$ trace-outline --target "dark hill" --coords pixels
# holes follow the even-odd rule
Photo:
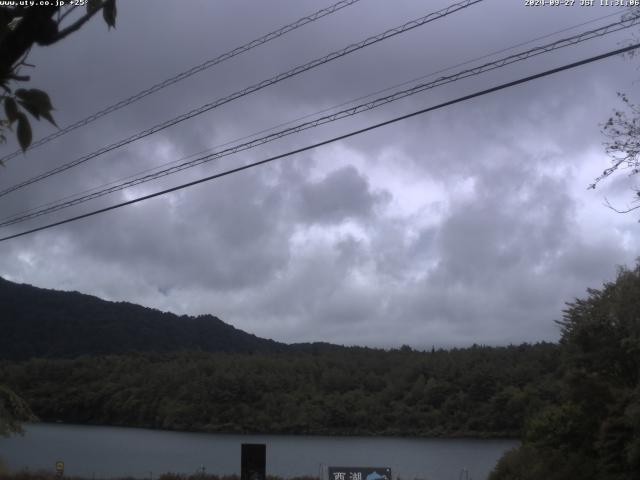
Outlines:
[[[76,292],[67,292],[38,288],[30,285],[14,283],[0,278],[0,359],[20,360],[35,357],[75,357],[83,355],[98,355],[131,352],[164,352],[190,350],[213,352],[275,352],[287,349],[287,345],[250,334],[236,328],[211,315],[194,317],[177,315],[125,302],[112,302]]]

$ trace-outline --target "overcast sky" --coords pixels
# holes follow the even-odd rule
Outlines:
[[[115,301],[128,301],[180,314],[213,314],[240,329],[285,342],[317,341],[390,347],[406,344],[419,348],[557,340],[564,303],[615,278],[616,265],[632,266],[640,251],[639,214],[619,215],[602,205],[605,197],[622,209],[632,200],[634,180],[622,174],[589,191],[587,187],[608,165],[600,126],[620,103],[615,93],[622,90],[638,101],[639,60],[616,57],[436,111],[272,163],[125,208],[0,244],[0,277],[53,289],[75,290]],[[522,0],[489,0],[264,89],[0,199],[0,218],[89,189],[357,98],[620,10],[608,6],[527,7]],[[32,49],[32,87],[48,90],[62,127],[180,72],[322,8],[331,1],[289,0],[148,1],[118,2],[117,29],[109,31],[100,17],[53,47]],[[365,0],[188,79],[7,163],[0,173],[2,189],[161,122],[362,39],[449,5],[452,1]],[[634,37],[628,30],[429,91],[346,120],[339,121],[45,217],[0,230],[4,236],[278,154],[501,83],[613,49]],[[493,56],[491,60],[615,21],[617,15]],[[34,122],[35,139],[55,130],[42,122]],[[12,139],[0,148],[5,155],[17,147]]]

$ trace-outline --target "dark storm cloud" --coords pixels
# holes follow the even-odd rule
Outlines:
[[[110,221],[84,225],[77,244],[82,251],[92,252],[106,260],[121,255],[137,266],[138,272],[145,272],[151,278],[166,278],[179,286],[201,285],[216,289],[248,288],[267,281],[277,269],[286,264],[288,257],[287,241],[288,233],[283,224],[283,216],[286,212],[282,197],[276,191],[263,187],[260,174],[250,174],[218,184],[216,189],[204,187],[188,196],[158,199],[152,204],[136,209],[126,216],[121,216]]]
[[[300,188],[300,200],[299,213],[301,221],[309,223],[338,223],[346,219],[365,219],[373,214],[375,207],[388,201],[390,195],[386,192],[371,192],[366,178],[362,175],[352,166],[347,166],[330,173],[320,181],[309,183]]]

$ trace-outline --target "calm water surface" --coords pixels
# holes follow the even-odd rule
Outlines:
[[[463,467],[469,471],[469,479],[485,480],[498,459],[504,452],[518,445],[514,440],[430,439],[406,438],[212,434],[172,432],[130,428],[85,426],[54,424],[34,424],[26,426],[26,435],[22,437],[0,438],[0,455],[11,470],[28,469],[33,470],[42,469],[53,470],[56,460],[65,461],[65,474],[99,478],[127,476],[150,479],[163,472],[193,473],[203,466],[208,473],[229,474],[240,474],[240,451],[242,443],[265,443],[267,447],[267,473],[285,477],[308,475],[318,476],[323,466],[326,473],[326,466],[391,466],[393,478],[440,480],[458,480]]]

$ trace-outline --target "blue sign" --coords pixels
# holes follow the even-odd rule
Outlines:
[[[328,467],[328,480],[392,480],[391,469],[387,467]]]

